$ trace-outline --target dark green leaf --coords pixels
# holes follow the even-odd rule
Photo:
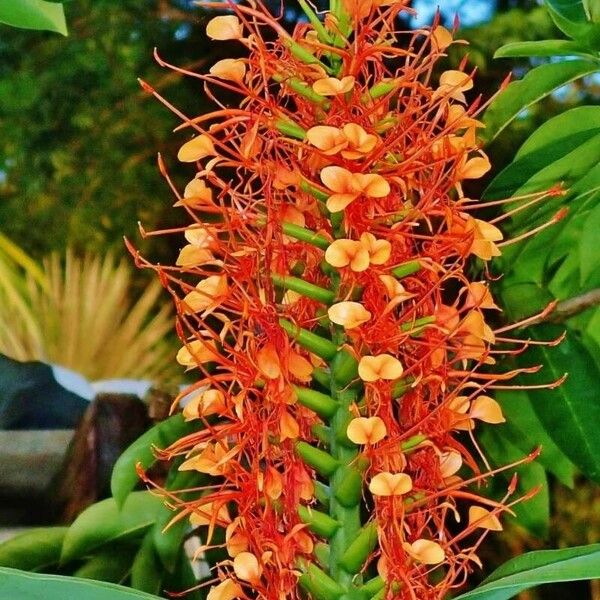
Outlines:
[[[174,574],[167,574],[165,585],[165,589],[175,592],[183,592],[195,587],[198,583],[190,562],[184,550],[182,549],[179,556]],[[185,598],[191,600],[205,600],[207,594],[209,590],[208,586],[199,589],[185,592]]]
[[[505,472],[506,483],[516,471],[519,478],[515,497],[526,494],[535,488],[540,490],[531,500],[517,504],[513,509],[516,515],[516,522],[536,536],[543,538],[547,536],[550,517],[548,483],[544,468],[536,462],[531,462]],[[500,432],[496,426],[483,426],[480,431],[478,440],[484,448],[488,457],[494,466],[499,467],[512,463],[524,458],[525,454],[515,446]],[[502,486],[499,491],[499,495],[504,495],[507,486]]]
[[[580,270],[581,274],[580,283],[582,287],[592,274],[600,269],[600,253],[599,249],[600,229],[600,203],[587,216],[581,232],[581,236],[579,244],[579,248]]]
[[[600,482],[600,437],[598,433],[598,423],[600,423],[600,394],[598,386],[600,379],[600,371],[586,349],[574,333],[569,332],[566,340],[557,347],[539,346],[532,346],[521,360],[529,365],[534,364],[541,364],[545,367],[539,372],[527,377],[527,382],[533,384],[547,383],[559,379],[566,371],[570,375],[564,384],[554,389],[533,390],[529,392],[533,407],[548,433],[557,445],[582,472],[595,481]],[[536,339],[552,339],[561,333],[564,328],[560,326],[542,325],[528,331]]]
[[[147,492],[134,492],[129,495],[121,510],[113,498],[106,499],[91,506],[81,513],[69,529],[64,540],[61,557],[63,563],[82,556],[109,542],[128,538],[141,534],[153,525],[162,506],[162,499]]]
[[[62,4],[55,2],[50,2],[43,0],[0,0],[0,22],[17,27],[29,29],[54,31],[66,36],[67,32],[64,11]]]
[[[569,56],[582,55],[591,58],[595,58],[586,47],[576,42],[565,40],[541,40],[543,41],[515,42],[503,46],[496,51],[494,58],[534,57]]]
[[[124,587],[109,583],[63,576],[35,574],[6,568],[0,568],[0,598],[19,600],[72,600],[76,599],[89,600],[157,600],[158,597]]]
[[[156,425],[131,444],[119,458],[114,466],[111,479],[111,493],[119,505],[123,504],[128,495],[140,481],[135,468],[139,462],[144,469],[149,468],[155,461],[154,448],[164,448],[180,438],[198,429],[198,424],[193,422],[185,422],[182,414],[178,413]]]
[[[521,80],[510,83],[496,98],[484,115],[484,121],[486,125],[485,135],[488,141],[492,141],[520,112],[551,93],[560,86],[595,72],[600,68],[597,62],[581,59],[576,60],[545,64],[533,69]]]
[[[141,546],[134,560],[131,571],[131,586],[138,590],[158,595],[161,592],[164,572],[160,559],[155,549],[152,531],[149,531],[144,538]]]
[[[585,43],[592,48],[597,48],[598,37],[600,30],[597,24],[589,21],[586,12],[586,7],[583,0],[545,0],[551,17],[559,29],[572,38]]]
[[[536,461],[548,471],[553,474],[565,485],[573,488],[574,467],[548,434],[533,408],[526,392],[519,390],[504,390],[496,393],[496,398],[501,405],[507,423],[497,427],[499,431],[516,447],[522,452],[527,454],[541,446],[542,452]]]
[[[524,590],[546,583],[592,579],[600,577],[600,544],[556,550],[545,550],[527,553],[509,561],[492,573],[478,588],[459,596],[454,600],[508,600]]]
[[[68,527],[48,527],[31,530],[18,535],[6,541],[0,545],[0,566],[33,571],[41,570],[59,562],[64,538],[67,532]]]
[[[130,572],[134,550],[131,547],[111,545],[100,550],[91,558],[72,574],[76,577],[115,583],[123,583]]]

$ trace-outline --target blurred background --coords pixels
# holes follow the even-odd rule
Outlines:
[[[153,262],[173,263],[180,246],[176,238],[140,239],[138,221],[147,231],[180,225],[182,215],[172,208],[173,199],[158,170],[155,156],[160,151],[176,182],[183,185],[190,176],[173,159],[184,137],[172,133],[179,120],[139,88],[138,76],[187,114],[199,114],[210,108],[200,83],[159,67],[152,56],[156,47],[163,59],[191,70],[206,70],[213,62],[238,51],[227,43],[209,44],[204,32],[208,14],[185,0],[73,0],[64,3],[69,35],[0,26],[0,473],[0,526],[11,532],[17,527],[69,522],[85,507],[109,494],[108,483],[113,463],[122,450],[153,423],[165,417],[175,390],[185,381],[173,358],[177,345],[169,299],[151,273],[136,269],[123,243],[124,235]],[[511,70],[517,78],[548,58],[493,59],[494,52],[505,43],[562,37],[543,6],[532,0],[439,0],[442,21],[450,27],[458,14],[461,37],[471,45],[454,50],[448,60],[455,64],[465,52],[478,70],[477,90],[488,99]],[[583,544],[600,540],[600,493],[575,469],[569,478],[543,473],[553,493],[546,496],[548,524],[524,528],[513,524],[484,549],[489,563],[494,565],[529,549]],[[495,165],[488,182],[511,162],[517,150],[536,128],[557,114],[580,105],[598,104],[598,77],[585,77],[562,87],[518,116],[487,149]],[[600,588],[587,582],[522,594],[522,598],[600,599]],[[438,3],[419,0],[413,2],[419,16],[406,20],[407,28],[430,23]],[[589,352],[584,361],[600,363],[594,331],[600,340],[600,327],[596,325],[584,335]],[[283,16],[290,29],[301,16],[293,2],[286,0]],[[589,312],[583,321],[573,322],[574,329],[584,331],[593,315]]]

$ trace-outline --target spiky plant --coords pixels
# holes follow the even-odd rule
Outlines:
[[[220,60],[205,74],[189,73],[159,59],[159,63],[199,79],[220,109],[194,118],[177,110],[145,83],[141,84],[182,118],[181,128],[196,134],[179,149],[178,160],[197,166],[197,173],[180,194],[160,160],[160,168],[192,224],[165,233],[184,235],[186,242],[174,267],[155,267],[173,296],[178,314],[178,332],[184,344],[176,357],[180,364],[199,371],[198,381],[186,391],[185,418],[198,420],[198,431],[165,449],[164,458],[185,457],[181,470],[193,470],[214,478],[189,500],[170,495],[168,500],[201,531],[205,549],[225,545],[226,556],[214,563],[209,600],[311,598],[319,600],[440,599],[462,584],[479,563],[478,548],[488,531],[501,529],[500,517],[516,502],[514,478],[503,501],[491,501],[478,491],[492,474],[473,437],[477,422],[502,423],[505,417],[488,392],[516,373],[492,374],[486,369],[503,351],[514,351],[507,326],[494,332],[485,319],[496,308],[486,281],[469,279],[467,267],[473,258],[483,263],[500,254],[502,234],[496,226],[472,216],[482,205],[463,194],[463,181],[480,178],[491,167],[477,140],[479,101],[467,103],[474,77],[465,64],[434,77],[434,66],[453,42],[453,33],[438,24],[412,32],[396,31],[397,15],[410,10],[405,1],[334,0],[321,20],[303,0],[299,1],[309,19],[289,34],[258,0],[245,4],[205,3],[204,7],[232,11],[209,21],[206,34],[214,40],[238,40],[248,51],[246,58]],[[241,95],[239,108],[230,108],[219,100],[218,89]]]
[[[158,281],[152,281],[137,299],[133,298],[131,267],[124,260],[118,261],[112,256],[101,257],[88,255],[80,259],[68,250],[64,259],[55,253],[39,266],[6,240],[2,240],[4,253],[0,262],[0,352],[17,360],[39,360],[58,364],[75,370],[92,380],[121,377],[161,380],[175,377],[170,359],[173,349],[164,338],[172,328],[172,311],[167,305],[156,311],[156,303],[162,288]]]

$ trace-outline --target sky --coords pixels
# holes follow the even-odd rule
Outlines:
[[[429,25],[438,7],[442,9],[444,14],[452,19],[454,14],[458,14],[462,26],[473,26],[490,19],[495,9],[495,0],[442,0],[439,2],[433,2],[430,0],[413,0],[413,6],[417,12],[417,16],[413,21],[415,26]]]

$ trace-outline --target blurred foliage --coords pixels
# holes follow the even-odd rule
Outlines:
[[[0,352],[16,360],[40,360],[70,368],[93,380],[122,377],[158,380],[173,378],[179,371],[173,360],[174,349],[169,336],[173,328],[171,307],[165,303],[157,310],[157,301],[164,289],[155,278],[134,301],[132,297],[132,268],[123,260],[117,261],[108,253],[103,259],[87,253],[83,259],[75,258],[70,250],[63,261],[57,253],[38,265],[4,238],[0,238]]]
[[[13,239],[37,257],[70,244],[77,250],[123,250],[122,235],[135,236],[138,219],[149,228],[166,225],[178,215],[170,209],[170,198],[156,167],[156,151],[171,156],[180,139],[169,133],[179,120],[141,90],[136,77],[146,78],[180,108],[202,112],[204,97],[199,82],[181,79],[156,67],[152,53],[156,45],[164,57],[184,66],[201,67],[209,57],[198,8],[192,13],[164,0],[79,0],[66,5],[71,32],[68,39],[51,34],[4,28],[0,40],[0,221]]]

